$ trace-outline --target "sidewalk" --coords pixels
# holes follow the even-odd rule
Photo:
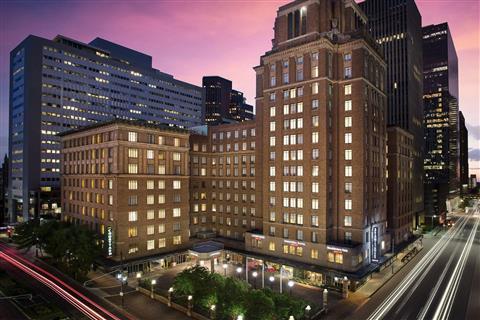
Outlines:
[[[401,260],[413,248],[412,244],[412,248],[398,253],[395,260],[392,265],[383,268],[381,271],[372,273],[369,280],[356,291],[354,292],[349,292],[349,298],[339,301],[338,305],[329,306],[329,314],[324,318],[329,319],[340,319],[349,318],[358,309],[368,302],[369,298],[379,290],[396,274],[404,267],[410,263],[411,259],[403,262]],[[424,248],[417,246],[417,255]],[[392,270],[392,266],[393,265],[393,273]]]
[[[164,304],[157,301],[154,301],[149,297],[137,291],[136,286],[137,281],[130,277],[128,285],[124,285],[123,289],[124,295],[124,305],[123,309],[136,319],[149,320],[158,320],[160,315],[162,320],[177,320],[175,319],[184,320],[191,319],[184,314],[171,308]],[[121,287],[118,280],[115,278],[115,274],[104,274],[96,271],[88,273],[88,277],[95,280],[89,283],[88,287],[90,291],[121,308],[122,308],[122,297],[119,295]]]

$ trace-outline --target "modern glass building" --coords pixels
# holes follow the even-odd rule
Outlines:
[[[9,183],[10,221],[23,221],[37,214],[57,214],[61,211],[59,197],[60,147],[58,133],[115,118],[130,120],[137,119],[153,124],[163,124],[183,128],[200,125],[204,122],[204,94],[203,88],[177,80],[173,76],[152,68],[152,57],[97,37],[87,44],[60,35],[51,40],[30,35],[10,53],[10,127],[9,156],[11,160]]]
[[[425,141],[426,149],[424,164],[425,172],[425,196],[426,216],[432,219],[443,214],[446,209],[446,202],[448,196],[458,193],[460,186],[460,133],[458,75],[458,59],[450,31],[447,22],[442,24],[426,26],[423,30],[424,78]]]

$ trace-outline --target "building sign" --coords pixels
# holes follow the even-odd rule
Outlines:
[[[291,240],[284,240],[284,243],[290,244],[294,246],[305,246],[306,244],[302,242]]]
[[[265,236],[261,235],[252,234],[252,238],[257,239],[255,240],[260,240],[265,239]]]
[[[112,228],[111,226],[107,226],[107,256],[109,256],[109,257],[113,255],[113,233]]]
[[[371,257],[372,261],[377,262],[378,260],[378,227],[374,227],[372,231],[372,242],[371,253],[372,251]]]
[[[340,247],[335,246],[327,245],[327,250],[329,250],[341,252],[347,253],[350,251],[346,248]]]

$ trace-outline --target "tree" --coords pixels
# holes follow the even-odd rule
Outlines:
[[[29,251],[34,246],[38,247],[40,243],[40,239],[38,237],[40,227],[40,223],[38,219],[33,219],[26,222],[19,224],[15,229],[15,233],[13,237],[14,242],[18,244],[18,249],[25,249],[25,251]]]
[[[273,319],[274,313],[274,308],[275,308],[273,300],[269,297],[261,290],[253,290],[247,295],[246,302],[246,319],[253,320],[268,320]]]

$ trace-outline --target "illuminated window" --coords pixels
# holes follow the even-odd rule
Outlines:
[[[158,227],[158,233],[165,233],[165,224],[159,224]]]
[[[137,174],[138,172],[138,165],[136,164],[128,164],[128,173],[131,174]]]
[[[353,143],[352,142],[352,133],[345,133],[344,140],[346,145],[347,144]]]
[[[352,177],[352,166],[345,166],[345,177]]]
[[[344,86],[344,94],[347,95],[351,95],[352,91],[352,85],[350,84],[348,84]]]
[[[335,255],[335,263],[339,264],[343,264],[343,254],[339,252],[336,252]]]
[[[153,250],[155,247],[155,240],[148,240],[147,243],[147,250]]]
[[[167,247],[166,246],[166,239],[164,238],[160,238],[158,243],[158,247],[161,248]]]
[[[346,100],[344,106],[344,110],[347,111],[351,111],[352,109],[352,101],[350,100]]]
[[[154,151],[152,150],[147,150],[147,159],[154,159]]]
[[[352,150],[348,149],[346,150],[345,151],[345,160],[352,160]]]
[[[181,215],[181,208],[173,208],[173,217],[180,217]]]
[[[176,245],[180,245],[182,243],[181,236],[182,235],[176,235],[178,236],[174,236],[173,239],[173,244]]]
[[[129,213],[129,217],[128,221],[130,222],[134,222],[138,220],[138,212],[136,211],[130,211]]]
[[[173,189],[181,189],[181,181],[179,180],[174,180],[173,183]]]
[[[151,220],[155,218],[155,211],[153,210],[147,210],[147,220]]]
[[[136,237],[138,235],[138,231],[137,227],[129,227],[128,230],[128,237]]]
[[[275,249],[275,242],[271,241],[269,243],[269,250],[271,251],[275,251],[276,247]]]
[[[137,142],[137,133],[135,132],[128,132],[128,141],[131,142]]]
[[[311,253],[310,257],[313,259],[318,259],[318,250],[316,249],[311,249]]]
[[[345,117],[345,127],[352,127],[352,117],[348,116],[350,117]]]
[[[344,226],[352,226],[352,216],[345,216],[344,219]]]
[[[147,235],[152,235],[154,234],[155,226],[153,225],[148,225],[147,228]]]
[[[158,218],[161,219],[165,219],[166,217],[166,213],[165,209],[159,209],[158,212]]]
[[[138,186],[138,184],[137,180],[129,180],[128,183],[128,189],[131,190],[137,190]]]
[[[352,200],[350,199],[345,199],[345,210],[352,210]]]

